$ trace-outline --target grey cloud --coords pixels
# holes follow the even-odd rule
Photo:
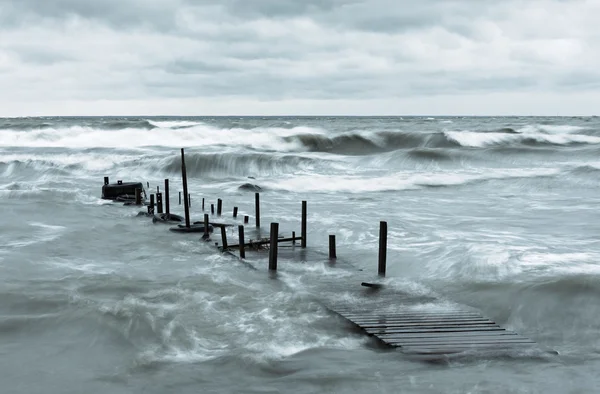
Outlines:
[[[593,16],[600,9],[591,2],[532,1],[450,0],[411,1],[407,0],[225,0],[221,2],[204,0],[108,0],[100,2],[77,0],[0,0],[0,22],[4,21],[0,38],[0,83],[4,88],[0,96],[0,104],[18,97],[26,101],[32,97],[44,97],[50,100],[110,100],[215,99],[225,97],[243,97],[249,100],[381,100],[429,95],[447,95],[599,89],[597,75],[593,68],[600,60]]]

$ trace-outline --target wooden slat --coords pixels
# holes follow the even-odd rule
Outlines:
[[[398,339],[407,338],[405,339],[432,338],[453,338],[457,337],[461,338],[472,337],[486,337],[509,336],[514,336],[525,337],[514,332],[503,330],[497,330],[493,331],[474,331],[452,332],[436,332],[430,333],[426,332],[397,334],[399,333],[377,334],[377,336],[383,338]]]
[[[348,319],[379,319],[402,318],[416,318],[414,319],[423,318],[423,319],[430,318],[448,318],[452,317],[461,318],[479,318],[483,316],[476,314],[409,314],[398,313],[390,314],[347,314],[338,312],[338,314]]]
[[[368,321],[364,322],[352,320],[350,320],[354,323],[363,327],[383,327],[390,326],[413,325],[426,325],[449,324],[458,325],[481,324],[497,324],[494,322],[486,319],[474,320],[452,320],[448,319],[448,320],[394,320]]]
[[[478,316],[468,316],[464,317],[460,316],[444,316],[438,317],[434,316],[420,317],[407,317],[394,316],[390,317],[381,318],[367,317],[355,317],[351,318],[352,321],[357,322],[367,322],[365,323],[374,322],[381,322],[398,321],[396,322],[409,321],[423,322],[434,321],[445,321],[450,320],[463,321],[484,320],[489,321],[490,319],[484,317]]]
[[[434,328],[439,327],[469,327],[492,326],[499,326],[495,323],[490,321],[460,322],[450,322],[415,323],[393,323],[385,324],[387,323],[377,324],[360,324],[360,327],[364,329],[378,329],[384,330],[389,328],[420,327],[430,327]]]
[[[493,326],[491,327],[470,327],[468,328],[464,327],[442,328],[429,328],[421,329],[417,328],[397,329],[386,330],[382,332],[371,332],[371,334],[379,333],[377,334],[396,333],[398,334],[402,333],[406,333],[439,332],[459,332],[494,331],[504,331],[504,329],[497,326]],[[368,332],[368,330],[364,330]]]
[[[434,345],[447,344],[478,344],[501,343],[534,343],[532,340],[524,338],[493,338],[475,339],[477,338],[456,338],[451,340],[449,339],[426,339],[405,341],[403,340],[392,340],[386,339],[385,342],[402,344],[409,345],[421,345],[430,344]]]
[[[496,324],[476,324],[464,325],[448,324],[426,325],[422,325],[415,324],[411,325],[386,326],[372,327],[361,327],[366,331],[370,333],[376,333],[393,332],[405,330],[421,330],[450,329],[457,328],[469,330],[469,329],[488,328],[501,328]]]
[[[537,345],[534,343],[529,343],[509,344],[497,343],[495,344],[465,345],[429,346],[411,346],[389,345],[395,347],[400,348],[403,353],[410,354],[447,354],[463,352],[471,350],[481,351],[490,350],[497,351],[502,350],[513,351],[524,348],[528,349]]]

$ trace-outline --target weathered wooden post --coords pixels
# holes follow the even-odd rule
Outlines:
[[[239,207],[234,207],[233,210],[233,218],[237,218],[238,208]]]
[[[149,182],[147,182],[147,186],[148,190],[150,187],[149,186]]]
[[[244,227],[243,225],[239,225],[238,227],[239,237],[239,243],[238,241],[239,246],[239,250],[240,258],[244,259],[245,257],[245,247],[244,242],[245,244],[244,235]]]
[[[244,223],[247,224],[249,223],[249,217],[250,216],[246,215],[244,217]]]
[[[109,183],[109,177],[105,176],[104,179],[104,185],[108,185]]]
[[[380,221],[379,241],[378,276],[385,276],[386,272],[386,266],[387,244],[387,221]]]
[[[185,165],[184,150],[185,149],[181,148],[182,171],[183,187],[183,194],[185,218],[185,224],[186,228],[190,228],[189,202],[187,196],[188,196],[187,181],[186,167]]]
[[[292,244],[295,245],[296,243],[296,234],[294,230],[292,233]]]
[[[206,212],[204,215],[204,230],[203,239],[208,239],[209,237],[209,216]]]
[[[270,228],[270,239],[269,262],[269,270],[275,271],[277,270],[278,244],[278,233],[279,223],[271,223]]]
[[[141,197],[142,193],[142,189],[138,188],[136,188],[135,191],[135,205],[141,205],[142,203],[142,199]]]
[[[301,229],[301,246],[302,248],[306,248],[307,244],[307,203],[304,199],[304,201],[302,201],[302,208]]]
[[[205,209],[205,198],[202,198],[202,211],[206,210]]]
[[[163,212],[163,208],[162,193],[156,193],[156,197],[157,211],[158,214],[162,214]]]
[[[165,178],[164,182],[165,202],[165,211],[168,219],[170,215],[170,211],[169,192],[169,180]]]
[[[219,198],[217,201],[217,216],[221,216],[222,212],[222,200]]]
[[[255,194],[255,209],[256,223],[256,227],[260,227],[260,199],[259,194],[257,191]]]
[[[228,246],[227,241],[226,230],[225,226],[221,226],[221,230],[222,246],[222,252],[224,252],[227,250]]]
[[[211,215],[214,215],[214,204],[211,204]]]
[[[148,207],[148,214],[150,215],[154,215],[154,202],[155,204],[154,194],[151,194],[150,197],[150,203]]]
[[[179,191],[179,205],[183,204],[182,203],[182,198],[181,191]]]
[[[335,259],[337,258],[336,253],[336,244],[335,235],[331,234],[330,236],[329,234],[329,258],[331,259]]]

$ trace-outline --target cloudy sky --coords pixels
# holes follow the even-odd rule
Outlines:
[[[290,115],[314,114],[383,115],[429,114],[494,115],[591,115],[600,113],[600,0],[147,0],[0,0],[0,116],[49,115]]]

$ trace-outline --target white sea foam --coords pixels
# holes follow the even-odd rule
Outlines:
[[[600,137],[578,134],[570,134],[566,133],[558,134],[548,134],[537,131],[531,131],[525,130],[520,133],[516,134],[503,133],[499,132],[489,132],[453,131],[447,131],[444,133],[447,138],[465,147],[482,148],[492,146],[517,144],[528,140],[532,140],[541,143],[546,143],[560,145],[567,145],[572,143],[595,144],[600,144]]]
[[[291,191],[301,190],[305,192],[336,192],[357,193],[402,190],[412,190],[434,186],[449,186],[466,184],[471,182],[497,179],[520,178],[528,178],[557,175],[561,170],[557,168],[536,168],[530,169],[524,168],[514,169],[500,169],[484,171],[479,171],[450,172],[446,171],[423,173],[400,172],[382,176],[324,175],[315,174],[305,175],[300,175],[290,178],[266,181],[265,185],[270,188]]]
[[[11,147],[115,148],[122,148],[127,149],[156,146],[173,147],[202,147],[214,145],[231,146],[243,146],[256,149],[288,151],[304,149],[299,142],[285,141],[284,137],[302,134],[324,134],[324,130],[307,127],[284,128],[270,127],[259,127],[252,129],[234,128],[222,129],[207,125],[200,124],[185,128],[173,129],[157,128],[152,130],[131,128],[116,130],[103,130],[79,126],[67,128],[25,131],[3,130],[3,137],[0,141],[0,146]]]
[[[182,128],[195,126],[204,124],[202,122],[192,121],[164,121],[148,120],[148,122],[154,126],[161,128]]]

